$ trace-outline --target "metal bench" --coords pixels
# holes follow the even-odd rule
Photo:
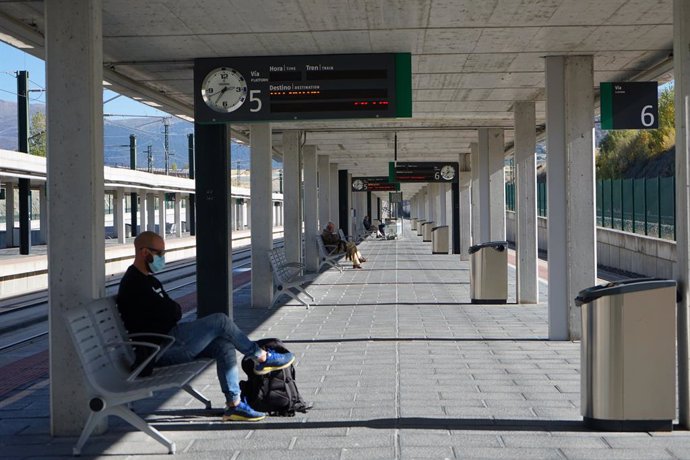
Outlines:
[[[165,446],[171,454],[175,452],[175,444],[164,436],[128,407],[129,403],[151,397],[155,391],[171,389],[183,389],[205,404],[207,409],[211,409],[211,402],[192,387],[189,382],[212,363],[212,359],[200,359],[189,363],[155,368],[150,376],[140,376],[141,372],[152,362],[156,361],[174,341],[174,337],[158,334],[136,334],[137,338],[147,336],[157,336],[165,342],[161,346],[144,340],[134,341],[127,334],[116,306],[114,297],[105,297],[84,306],[77,307],[66,313],[65,319],[84,373],[88,391],[90,413],[77,443],[73,449],[73,455],[80,455],[82,448],[99,422],[111,415],[119,417],[150,436]],[[151,355],[133,370],[135,346],[151,349]]]
[[[307,275],[303,273],[304,265],[298,262],[289,262],[286,258],[284,248],[275,248],[267,252],[268,253],[274,280],[275,290],[271,307],[273,307],[278,299],[284,294],[286,294],[309,308],[310,305],[299,297],[299,293],[303,293],[310,298],[313,303],[316,299],[302,286],[315,280],[315,275]],[[293,289],[299,291],[294,294]]]
[[[339,249],[335,245],[330,251],[326,246],[321,236],[317,235],[315,238],[318,247],[319,253],[319,262],[320,260],[319,272],[325,264],[338,269],[342,274],[343,270],[339,264],[339,260],[345,255],[336,251]]]

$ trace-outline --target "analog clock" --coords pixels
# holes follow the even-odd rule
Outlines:
[[[201,84],[201,94],[204,101],[213,111],[224,113],[229,113],[234,111],[241,107],[247,97],[247,83],[244,77],[237,71],[231,68],[225,67],[220,67],[209,72]]]
[[[362,190],[366,187],[365,186],[363,181],[359,179],[355,179],[352,183],[352,187],[356,190]]]
[[[445,180],[453,180],[455,176],[455,169],[453,166],[449,165],[444,165],[441,169],[440,173],[441,177]]]

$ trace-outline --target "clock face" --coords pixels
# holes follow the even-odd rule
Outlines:
[[[442,167],[440,172],[441,176],[444,180],[452,180],[455,176],[455,168],[450,165],[446,165]]]
[[[247,95],[247,83],[243,76],[237,71],[231,68],[226,67],[222,67],[211,71],[204,79],[201,86],[201,94],[203,99],[207,106],[217,112],[226,113],[232,112],[240,108],[246,99]]]
[[[357,179],[353,181],[352,185],[355,190],[363,190],[364,186],[364,184],[362,180]]]

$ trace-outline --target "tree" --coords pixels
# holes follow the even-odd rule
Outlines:
[[[29,154],[45,157],[46,155],[46,120],[45,115],[41,112],[36,112],[31,118],[29,132]]]
[[[675,123],[674,90],[672,86],[663,91],[659,96],[659,128],[654,130],[612,130],[602,139],[596,161],[596,172],[599,179],[612,179],[624,177],[628,171],[641,171],[643,166],[648,163],[651,159],[672,148],[675,143]]]

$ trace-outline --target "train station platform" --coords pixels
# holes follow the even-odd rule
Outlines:
[[[209,413],[182,391],[162,393],[133,407],[177,444],[177,459],[391,459],[395,458],[614,459],[690,459],[690,431],[663,433],[618,433],[590,431],[583,426],[580,414],[580,347],[578,342],[554,342],[547,340],[547,285],[540,281],[540,304],[534,305],[515,304],[515,271],[510,269],[508,305],[471,305],[469,294],[469,264],[452,255],[431,255],[431,245],[406,229],[398,240],[366,240],[359,246],[367,260],[363,270],[327,270],[308,289],[317,299],[308,310],[293,301],[271,310],[249,308],[249,287],[235,292],[234,319],[254,339],[279,336],[296,355],[297,384],[304,398],[315,403],[312,411],[290,418],[270,417],[259,423],[221,422],[220,411]],[[76,438],[50,438],[48,389],[46,381],[0,402],[0,447],[3,458],[69,458]],[[90,438],[82,455],[117,458],[171,458],[160,444],[113,418],[108,433]],[[211,367],[194,382],[220,409],[224,401]]]

